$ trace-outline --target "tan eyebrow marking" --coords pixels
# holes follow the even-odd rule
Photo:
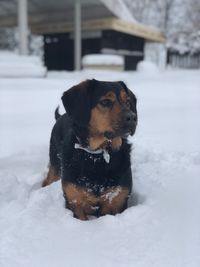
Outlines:
[[[121,90],[120,95],[120,100],[123,102],[127,102],[125,101],[129,100],[129,98],[127,94],[124,90]]]
[[[110,91],[108,92],[100,98],[100,100],[107,99],[109,99],[113,101],[113,103],[116,99],[116,96],[114,92]]]

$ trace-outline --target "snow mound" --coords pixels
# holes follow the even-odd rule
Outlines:
[[[98,266],[135,267],[147,266],[151,267],[156,266],[179,266],[190,267],[183,261],[191,261],[190,254],[183,259],[182,254],[187,248],[188,238],[195,236],[199,218],[197,211],[199,207],[198,196],[199,183],[198,179],[199,165],[195,163],[193,155],[180,155],[168,153],[164,155],[150,149],[143,148],[139,143],[135,147],[135,152],[132,156],[134,179],[134,188],[138,193],[138,205],[129,207],[124,213],[113,216],[109,215],[85,222],[75,219],[70,211],[65,209],[60,180],[45,188],[41,188],[39,182],[44,178],[45,160],[48,151],[40,148],[32,153],[32,149],[26,154],[17,154],[3,160],[1,164],[0,178],[2,186],[0,190],[0,221],[1,237],[0,266],[24,267],[45,266],[51,267],[80,266],[87,267]],[[192,250],[197,251],[198,239],[197,237],[191,245]],[[196,190],[193,198],[188,192],[192,192],[196,186]],[[198,254],[192,253],[195,263]],[[189,235],[184,235],[186,228]],[[194,208],[193,203],[198,203]],[[194,215],[195,221],[191,221]],[[190,216],[185,218],[186,214]],[[191,266],[200,266],[195,264]],[[173,243],[173,251],[171,248]]]
[[[114,68],[114,69],[118,68],[122,70],[124,66],[124,59],[122,56],[114,55],[93,54],[89,55],[85,55],[82,60],[82,64],[84,68],[106,68],[110,67],[111,69]]]
[[[159,70],[157,66],[152,62],[148,61],[141,61],[137,64],[137,68],[136,68],[138,72],[143,73],[155,74],[159,72]]]
[[[47,71],[39,57],[35,56],[20,56],[12,52],[6,51],[1,51],[0,54],[0,77],[6,78],[27,77],[43,77],[45,76]]]

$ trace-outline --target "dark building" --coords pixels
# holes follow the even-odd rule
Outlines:
[[[88,32],[83,33],[82,42],[82,56],[90,54],[100,54],[98,53],[120,55],[124,56],[125,70],[132,70],[136,69],[137,63],[143,59],[144,55],[144,38],[138,37],[112,30],[104,30],[100,32],[94,32],[91,34]],[[59,33],[55,34],[51,34],[45,34],[44,37],[45,42],[44,49],[44,54],[45,64],[49,70],[74,70],[74,43],[73,36],[69,33]]]
[[[0,5],[0,26],[16,26],[17,22],[17,18],[25,18],[18,25],[21,33],[20,42],[22,45],[22,53],[27,50],[25,46],[27,42],[27,32],[24,27],[26,23],[31,33],[44,36],[44,58],[46,66],[50,70],[67,70],[80,69],[81,57],[88,54],[99,54],[97,53],[121,55],[124,57],[125,67],[126,70],[134,70],[138,62],[144,58],[144,46],[145,42],[164,42],[164,36],[156,29],[137,23],[132,16],[123,1],[115,0],[61,0],[57,1],[51,0],[18,0],[19,8],[17,9],[15,0],[9,0]],[[28,8],[26,9],[23,4],[25,1]],[[25,19],[28,16],[28,20]]]

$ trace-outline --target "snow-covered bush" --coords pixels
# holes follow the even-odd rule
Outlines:
[[[155,63],[154,63],[150,61],[140,61],[137,65],[137,71],[141,73],[154,74],[159,72],[159,70]]]
[[[16,38],[15,37],[15,33],[16,29],[14,28],[0,28],[0,49],[7,50],[12,50],[12,51],[16,50],[17,44]]]
[[[153,0],[155,1],[149,0],[124,0],[137,20],[145,24],[154,26],[160,29],[165,34],[167,39],[166,44],[169,51],[173,51],[181,54],[190,53],[192,54],[200,52],[200,1],[198,0]]]

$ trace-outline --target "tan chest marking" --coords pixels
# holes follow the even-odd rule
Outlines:
[[[114,215],[115,214],[122,212],[122,209],[127,199],[128,199],[129,191],[127,188],[124,188],[120,186],[116,186],[118,187],[112,187],[107,190],[104,192],[103,193],[100,198],[101,211],[101,215],[112,214]]]
[[[77,186],[76,185],[72,183],[67,183],[69,184],[63,185],[63,189],[68,202],[69,207],[73,212],[75,216],[76,217],[82,220],[87,220],[87,215],[89,215],[93,214],[98,201],[94,194],[93,194],[89,192],[84,188]]]
[[[69,207],[73,212],[76,217],[82,220],[87,220],[89,215],[93,215],[98,208],[100,211],[100,215],[113,214],[113,215],[121,212],[124,204],[128,197],[128,189],[120,186],[110,188],[104,191],[98,196],[94,195],[92,192],[88,192],[86,188],[78,186],[72,183],[67,183],[69,184],[63,185],[63,189],[68,202]]]

